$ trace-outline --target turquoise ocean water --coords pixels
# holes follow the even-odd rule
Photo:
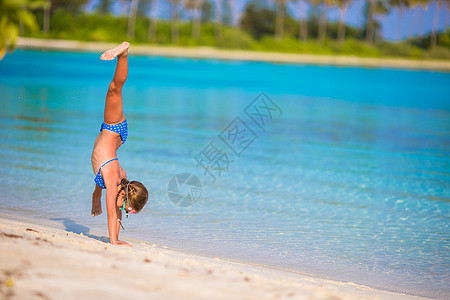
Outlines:
[[[442,298],[449,297],[450,267],[450,183],[450,74],[438,72],[292,65],[252,62],[180,59],[130,56],[130,73],[123,91],[129,130],[128,141],[119,149],[118,157],[129,178],[139,180],[151,188],[151,200],[142,213],[126,219],[124,235],[188,251],[280,267],[338,280],[349,281],[399,292]],[[94,140],[102,122],[106,89],[114,71],[115,63],[99,61],[99,54],[52,53],[28,51],[17,51],[0,61],[0,212],[64,223],[70,229],[107,233],[105,213],[97,218],[90,217],[91,194],[94,187],[90,158]],[[188,207],[175,206],[168,197],[167,188],[172,176],[186,172],[197,176],[202,185],[200,200]],[[262,91],[271,101],[272,108],[277,107],[262,129],[246,113]],[[223,140],[236,118],[250,129],[252,139],[242,139],[238,156]],[[222,154],[222,170],[209,169],[216,178],[215,183],[194,158],[206,153],[211,144]]]

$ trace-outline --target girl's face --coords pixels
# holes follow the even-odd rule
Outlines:
[[[123,191],[122,190],[119,194],[119,195],[116,202],[116,206],[120,208],[122,207],[124,202],[126,202],[125,196],[126,198],[126,193]]]
[[[125,210],[133,214],[135,213],[133,209],[129,206],[129,201],[127,201],[126,197],[126,193],[125,191],[121,191],[119,195],[117,200],[116,205],[119,209]]]

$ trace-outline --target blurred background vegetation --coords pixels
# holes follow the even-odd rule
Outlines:
[[[346,10],[353,0],[307,0],[310,5],[305,18],[296,19],[288,12],[287,3],[299,0],[249,1],[239,18],[232,15],[235,0],[170,0],[170,19],[156,19],[158,2],[166,0],[0,0],[0,50],[14,47],[14,42],[17,35],[26,37],[114,42],[118,43],[127,40],[136,44],[171,45],[190,47],[206,46],[230,49],[297,53],[349,55],[376,57],[402,57],[418,59],[450,59],[450,29],[438,33],[436,25],[430,34],[419,33],[415,36],[396,42],[384,40],[381,35],[381,26],[378,19],[393,9],[399,10],[400,14],[404,10],[419,6],[425,8],[435,2],[440,7],[449,6],[448,0],[365,0],[364,13],[364,24],[361,28],[345,24]],[[327,9],[338,7],[340,14],[339,20],[332,22],[327,19]],[[121,14],[113,13],[110,8],[116,2],[121,2],[127,11]],[[94,10],[89,12],[84,8],[90,1],[95,1]],[[231,20],[238,19],[237,23]]]

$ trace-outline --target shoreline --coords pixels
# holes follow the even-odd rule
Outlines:
[[[233,261],[217,257],[210,257],[173,250],[167,247],[130,239],[134,246],[131,248],[111,245],[104,242],[104,237],[91,233],[86,235],[74,233],[67,229],[50,227],[10,215],[0,214],[0,240],[1,244],[0,267],[0,295],[12,299],[36,298],[55,299],[77,299],[81,296],[87,299],[107,298],[120,299],[124,297],[174,299],[272,299],[276,298],[303,299],[429,299],[422,297],[380,290],[349,282],[340,282],[272,268],[265,266]]]
[[[130,53],[134,55],[143,55],[184,58],[201,59],[235,60],[238,61],[254,61],[289,64],[318,65],[344,67],[390,68],[399,69],[422,70],[450,72],[450,61],[442,60],[418,60],[398,58],[378,58],[362,57],[339,55],[334,56],[330,55],[297,54],[293,53],[269,52],[263,52],[243,50],[226,50],[209,47],[198,47],[194,48],[171,46],[153,46],[133,45],[130,49]],[[19,37],[17,43],[17,48],[28,50],[38,50],[88,52],[100,53],[117,45],[116,43],[94,42],[87,42],[68,40],[27,38]]]

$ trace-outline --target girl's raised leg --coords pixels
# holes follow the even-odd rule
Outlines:
[[[114,76],[108,88],[108,91],[106,96],[104,114],[104,122],[108,124],[114,124],[125,121],[125,117],[123,110],[122,88],[126,81],[128,73],[128,64],[127,53],[129,46],[129,42],[124,42],[117,47],[116,47],[107,51],[101,55],[101,60],[112,60],[117,56],[117,62]]]

